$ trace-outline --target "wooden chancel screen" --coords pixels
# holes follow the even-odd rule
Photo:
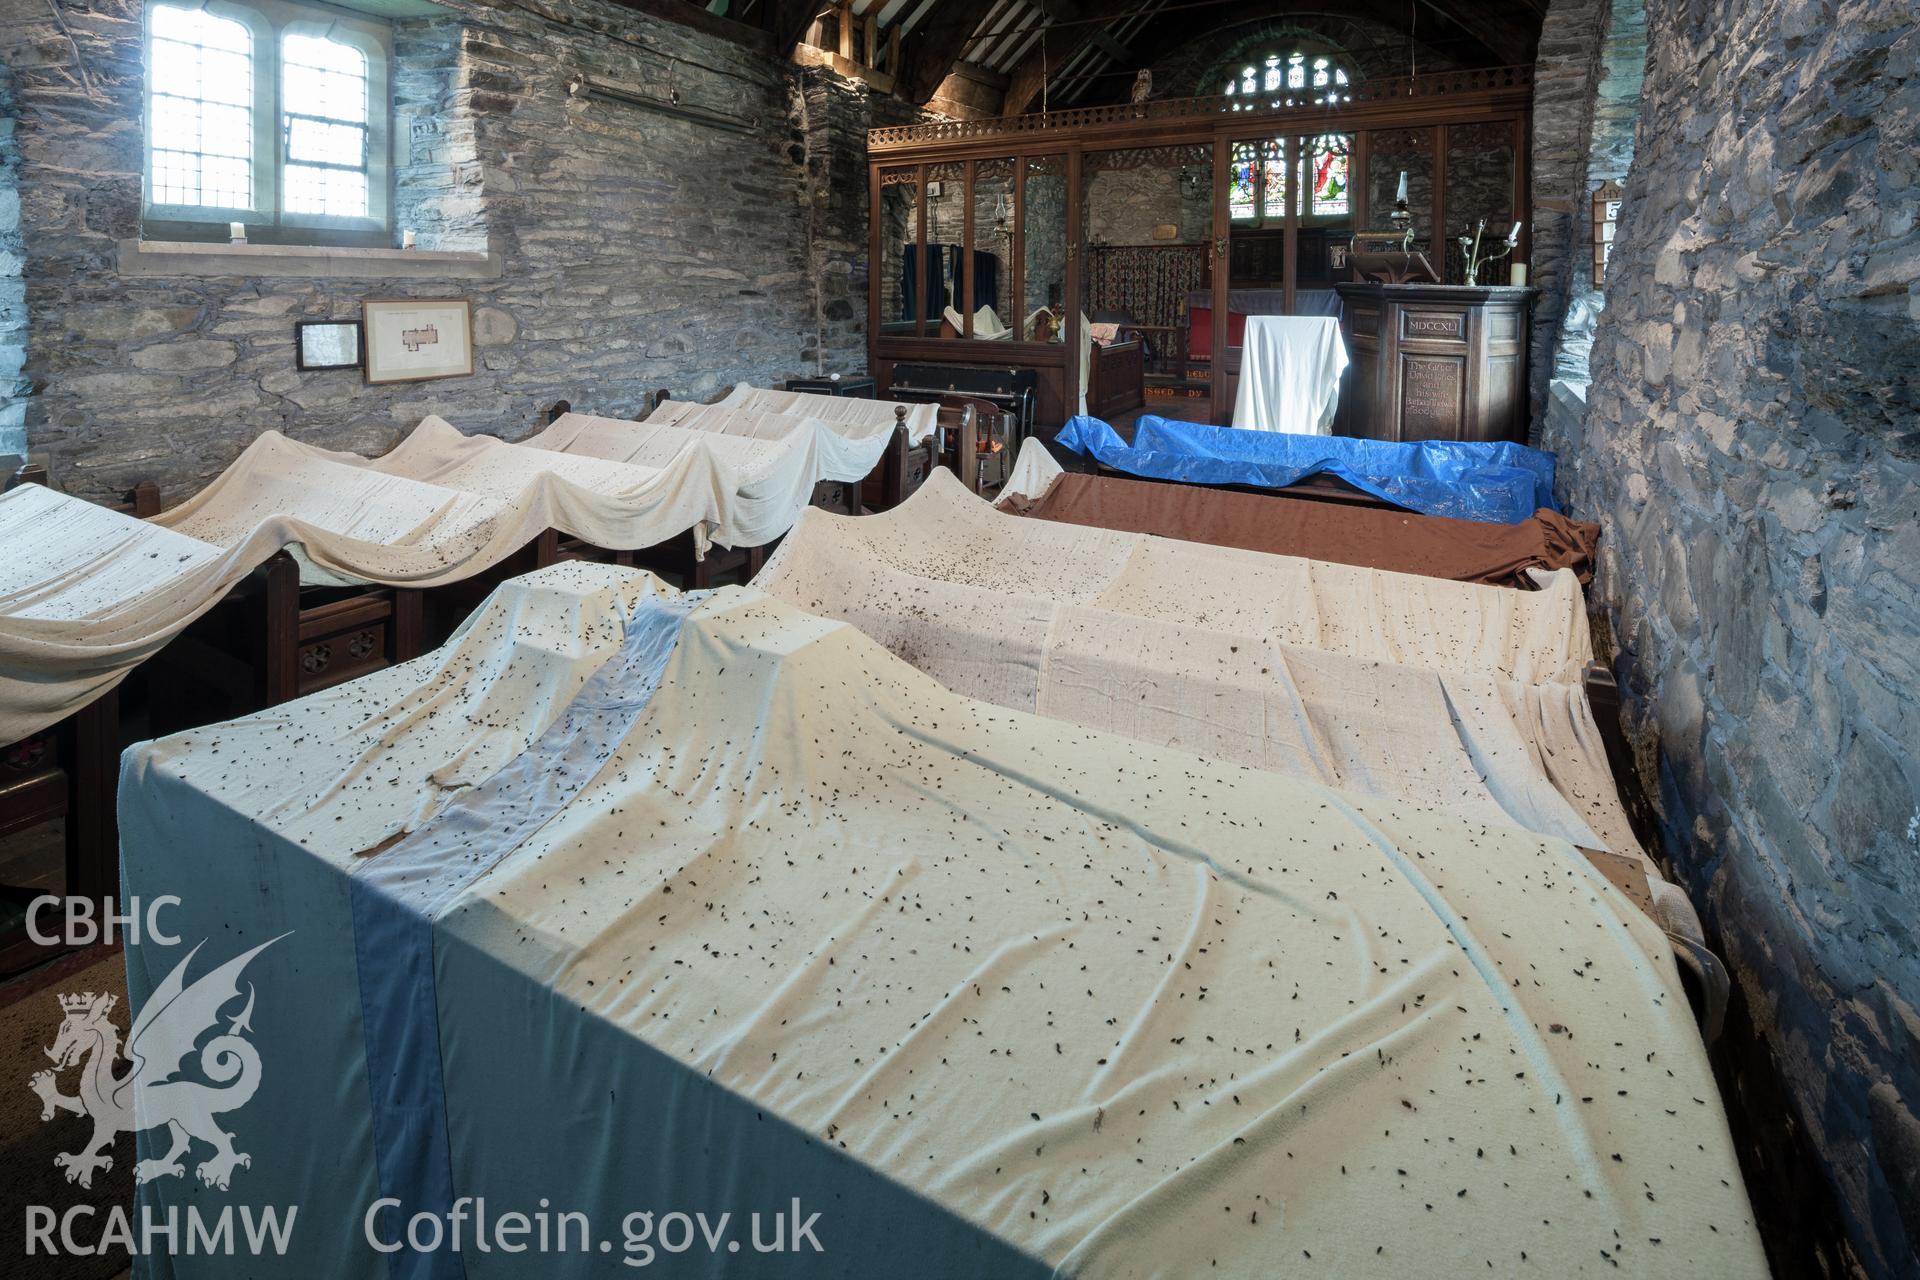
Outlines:
[[[1240,366],[1241,334],[1248,314],[1338,314],[1338,286],[1356,280],[1346,255],[1356,238],[1390,237],[1426,252],[1453,284],[1468,284],[1456,237],[1485,220],[1489,240],[1521,224],[1510,262],[1527,262],[1531,67],[1514,67],[1366,80],[1343,69],[1307,69],[1316,79],[1291,87],[1288,67],[1276,66],[1217,97],[1172,99],[1038,115],[874,129],[869,134],[872,287],[869,292],[870,368],[884,397],[899,383],[1031,380],[1041,427],[1056,425],[1081,409],[1141,404],[1175,416],[1229,420]]]

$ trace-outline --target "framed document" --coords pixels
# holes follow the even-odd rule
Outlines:
[[[363,314],[366,383],[373,384],[464,376],[473,374],[471,303],[467,298],[365,300]]]
[[[362,361],[361,325],[354,321],[297,321],[296,326],[296,370],[309,371],[360,368]]]

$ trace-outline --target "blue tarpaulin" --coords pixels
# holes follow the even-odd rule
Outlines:
[[[1332,475],[1361,491],[1419,513],[1499,523],[1518,523],[1542,508],[1557,510],[1553,499],[1554,455],[1509,442],[1422,441],[1403,443],[1344,437],[1255,432],[1148,416],[1140,417],[1130,446],[1105,421],[1083,415],[1070,420],[1055,439],[1060,448],[1091,457],[1111,469],[1144,478],[1276,489],[1288,487],[1316,474]]]

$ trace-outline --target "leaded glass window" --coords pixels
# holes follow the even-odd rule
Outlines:
[[[1278,106],[1307,99],[1318,105],[1336,105],[1351,101],[1351,80],[1348,72],[1326,56],[1296,51],[1289,55],[1270,54],[1261,61],[1247,64],[1228,77],[1222,92],[1235,100],[1229,110],[1251,110],[1261,105]]]
[[[289,33],[282,38],[281,91],[284,146],[284,208],[289,212],[340,217],[364,217],[368,211],[368,72],[366,55],[352,46],[322,37]]]
[[[148,177],[152,203],[241,211],[253,209],[254,74],[252,33],[243,23],[199,10],[161,4],[152,9],[148,80],[149,150]]]
[[[1287,180],[1284,139],[1270,139],[1257,142],[1235,143],[1229,180],[1229,217],[1236,222],[1257,222],[1284,219],[1287,194]]]
[[[164,239],[226,233],[227,222],[239,223],[266,241],[311,242],[321,232],[335,243],[389,243],[388,66],[392,27],[384,22],[294,0],[163,0],[147,8],[147,151],[144,215],[149,234]]]
[[[1349,177],[1350,135],[1320,135],[1305,141],[1303,157],[1306,167],[1308,208],[1313,215],[1343,215],[1349,212]]]

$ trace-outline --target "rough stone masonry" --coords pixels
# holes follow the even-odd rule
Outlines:
[[[1920,642],[1920,27],[1910,0],[1672,0],[1647,5],[1650,54],[1634,158],[1592,358],[1592,386],[1585,420],[1547,430],[1573,507],[1606,521],[1598,595],[1619,644],[1619,667],[1644,740],[1658,740],[1657,791],[1668,846],[1714,924],[1827,1166],[1863,1265],[1874,1275],[1913,1275],[1920,1229]]]
[[[865,89],[827,89],[757,48],[592,0],[560,6],[449,0],[447,16],[395,23],[395,227],[417,228],[422,249],[491,250],[500,266],[494,279],[150,276],[121,270],[122,244],[140,238],[144,71],[139,0],[4,0],[0,20],[11,73],[0,85],[14,130],[0,141],[0,267],[25,307],[0,290],[0,432],[22,422],[31,449],[48,451],[66,488],[95,497],[152,478],[171,502],[188,496],[268,428],[323,446],[378,454],[430,412],[466,430],[518,437],[557,399],[607,415],[636,415],[654,388],[700,398],[733,383],[865,367],[865,131],[874,105]],[[363,297],[467,296],[474,302],[476,371],[472,378],[366,387],[358,370],[297,373],[292,352],[296,319],[357,319]],[[737,132],[568,91],[581,72],[633,84],[738,118],[751,129]]]

